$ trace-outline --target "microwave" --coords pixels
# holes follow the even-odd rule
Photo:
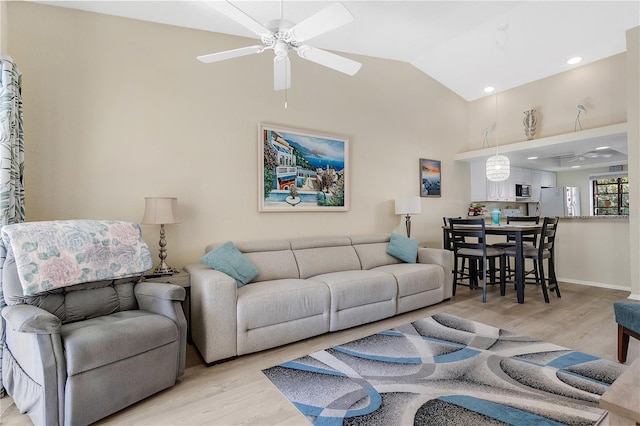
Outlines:
[[[515,193],[516,197],[522,197],[524,198],[531,197],[531,187],[530,185],[522,184],[516,184],[515,189],[516,187],[516,189]]]

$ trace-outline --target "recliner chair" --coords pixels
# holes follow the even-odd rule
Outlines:
[[[140,274],[152,266],[151,252],[142,238],[138,225],[124,222],[100,221],[53,221],[17,224],[3,227],[0,251],[0,277],[4,306],[1,311],[4,329],[2,344],[2,383],[20,411],[28,414],[36,425],[80,425],[92,423],[175,384],[176,378],[184,374],[186,341],[186,320],[180,303],[185,297],[185,289],[176,285],[140,282]]]

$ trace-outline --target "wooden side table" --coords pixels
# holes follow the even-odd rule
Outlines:
[[[610,425],[625,425],[634,426],[640,424],[640,394],[638,388],[640,381],[640,359],[637,359],[627,368],[625,372],[616,379],[609,389],[601,396],[599,403],[601,408],[608,410],[609,422]]]
[[[190,297],[190,274],[184,270],[170,275],[161,275],[163,276],[147,275],[143,276],[143,280],[147,282],[160,283],[166,283],[178,285],[185,288],[186,294],[185,300],[183,301],[182,305],[187,321],[187,339],[188,343],[192,343],[191,334],[191,313],[190,306],[191,302]]]

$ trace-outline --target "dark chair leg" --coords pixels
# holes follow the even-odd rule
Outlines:
[[[478,288],[478,262],[474,259],[470,259],[469,262],[470,268],[470,272],[469,285],[470,289],[474,289]]]
[[[456,295],[456,291],[458,275],[458,258],[456,257],[454,257],[454,263],[453,278],[452,295],[454,296]]]
[[[544,298],[546,303],[550,303],[547,289],[545,276],[544,271],[544,261],[543,259],[539,259],[538,264],[539,270],[540,282]]]
[[[500,292],[501,296],[505,296],[506,290],[506,262],[508,261],[508,257],[507,256],[503,256],[500,260]]]
[[[630,336],[625,332],[626,330],[622,325],[618,324],[618,362],[622,363],[626,362],[628,350]]]
[[[548,263],[549,271],[549,289],[554,290],[555,290],[556,296],[560,298],[561,296],[558,283],[556,278],[554,260],[553,262],[553,257],[552,255],[549,259],[549,265]]]
[[[487,261],[483,262],[483,276],[482,295],[482,302],[486,304],[486,298],[487,278]]]

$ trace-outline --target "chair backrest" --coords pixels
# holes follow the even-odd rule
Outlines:
[[[538,248],[540,259],[544,251],[544,250],[548,250],[553,257],[553,251],[554,247],[557,228],[559,221],[559,217],[544,217],[542,229],[540,236],[540,240]]]
[[[444,244],[444,249],[452,251],[454,250],[453,244],[453,240],[450,227],[448,226],[450,225],[449,220],[453,218],[451,218],[443,217],[444,226],[446,236],[443,246]],[[454,219],[461,219],[461,217],[458,217]]]
[[[512,222],[523,223],[536,224],[536,225],[540,223],[540,216],[507,216],[507,224]],[[534,247],[537,246],[538,237],[537,233],[532,235],[522,235],[522,241],[526,243],[531,243]],[[515,242],[515,236],[507,236],[507,241]]]
[[[449,220],[452,244],[453,242],[454,253],[457,253],[461,249],[471,249],[482,250],[484,256],[486,256],[485,220],[483,218],[475,219],[460,219],[450,218]]]

